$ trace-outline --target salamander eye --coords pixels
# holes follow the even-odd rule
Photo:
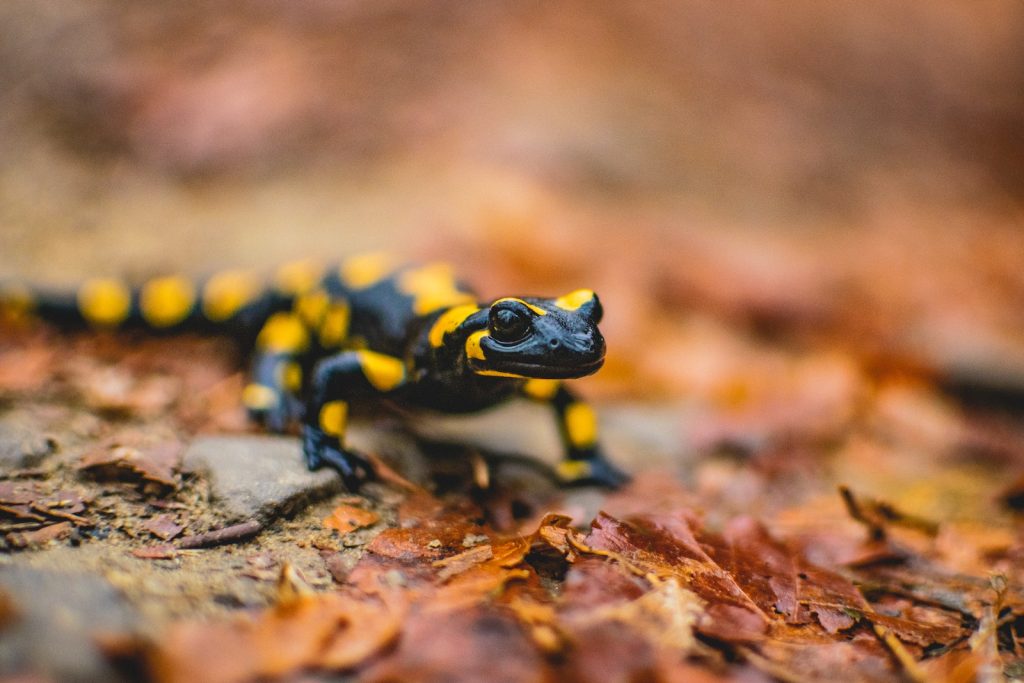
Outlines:
[[[529,331],[531,326],[530,314],[523,305],[513,302],[502,302],[491,307],[489,319],[490,336],[497,341],[505,343],[511,343],[519,341],[525,337]]]

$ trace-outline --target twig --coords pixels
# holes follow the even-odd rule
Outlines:
[[[876,623],[871,623],[874,631],[881,641],[887,648],[902,668],[907,677],[916,683],[927,683],[929,678],[911,654],[893,633],[887,628]]]
[[[873,519],[865,513],[860,504],[850,489],[846,485],[841,485],[838,489],[849,515],[852,519],[865,525],[868,529],[870,538],[874,541],[882,541],[886,540],[886,531],[883,525],[879,524],[877,520]]]
[[[177,545],[181,549],[191,549],[211,547],[223,544],[239,542],[258,534],[264,527],[259,521],[251,520],[249,521],[200,534],[182,537]]]
[[[396,486],[411,492],[416,492],[423,491],[423,488],[413,483],[402,477],[373,453],[367,453],[365,457],[373,467],[374,473],[379,480]]]
[[[1004,666],[999,652],[998,635],[1000,624],[999,615],[1002,611],[1006,592],[1008,587],[1006,577],[1000,574],[996,574],[990,577],[990,583],[995,594],[995,598],[992,603],[986,606],[976,632],[971,637],[968,642],[969,648],[979,659],[976,674],[976,678],[979,683],[993,683],[1003,680]]]
[[[841,485],[839,491],[850,517],[868,527],[872,540],[879,541],[886,540],[887,532],[886,525],[897,526],[917,531],[931,537],[935,537],[939,531],[939,525],[934,521],[901,511],[889,503],[864,496],[856,497],[849,488]]]

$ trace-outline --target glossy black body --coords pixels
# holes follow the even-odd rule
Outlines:
[[[568,459],[588,466],[567,477],[615,486],[627,479],[603,457],[594,438],[593,413],[561,385],[561,380],[590,375],[602,366],[606,346],[598,327],[602,313],[600,302],[590,290],[578,290],[560,298],[508,297],[483,302],[442,264],[381,266],[384,261],[352,261],[334,267],[287,272],[301,277],[277,278],[277,285],[247,295],[227,316],[210,317],[207,295],[215,278],[196,284],[194,299],[163,301],[163,307],[178,310],[174,323],[157,326],[160,333],[182,332],[225,333],[239,340],[252,357],[252,395],[245,400],[251,415],[273,431],[284,431],[297,421],[302,425],[306,458],[310,467],[334,466],[352,487],[373,473],[367,461],[343,445],[347,409],[371,402],[450,413],[468,413],[490,408],[518,394],[549,403],[558,417]],[[83,305],[84,284],[78,295],[34,293],[31,305],[38,315],[62,325],[92,324],[103,304]],[[152,296],[147,310],[145,285],[142,289],[121,289],[118,321],[101,326],[122,328],[147,327],[156,319]],[[331,310],[344,310],[345,328],[328,335]],[[535,380],[549,381],[539,394],[530,384]],[[0,289],[0,313],[6,301]]]

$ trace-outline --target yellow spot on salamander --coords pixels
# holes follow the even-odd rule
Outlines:
[[[327,292],[321,289],[316,289],[301,295],[297,298],[294,304],[294,310],[303,320],[310,327],[315,328],[320,326],[330,304],[330,298]]]
[[[102,326],[114,326],[125,320],[129,316],[131,305],[131,292],[121,281],[103,278],[87,280],[78,291],[77,300],[79,309],[84,318],[92,324]]]
[[[555,467],[558,478],[564,482],[573,482],[588,477],[591,473],[591,464],[585,460],[562,460]]]
[[[583,448],[595,445],[597,438],[597,421],[595,413],[590,406],[584,403],[577,402],[569,405],[565,410],[564,421],[567,435],[571,444],[577,448]]]
[[[404,271],[398,278],[397,287],[402,293],[413,297],[412,309],[415,314],[424,315],[445,307],[471,303],[475,300],[471,294],[459,290],[452,267],[448,263],[437,262]]]
[[[405,365],[399,358],[367,350],[357,352],[363,373],[369,382],[379,391],[388,391],[393,389],[403,382],[405,378]]]
[[[595,295],[593,291],[588,289],[579,289],[559,297],[553,303],[560,308],[571,311],[577,310],[582,306],[593,299]]]
[[[242,398],[243,405],[250,410],[257,411],[268,410],[278,405],[279,397],[278,393],[270,387],[264,385],[252,383],[246,386],[243,391]]]
[[[511,297],[505,297],[497,300],[492,305],[507,301],[512,301],[517,302],[525,306],[539,316],[547,315],[547,311],[533,304],[531,304],[519,298]]]
[[[393,256],[383,252],[375,252],[352,257],[343,262],[339,270],[339,276],[344,284],[353,289],[361,289],[366,288],[378,282],[392,272],[397,264]]]
[[[547,401],[554,397],[561,385],[561,381],[546,379],[532,379],[523,386],[523,392],[530,398],[541,401]]]
[[[453,290],[432,292],[418,296],[413,300],[413,312],[417,315],[425,315],[443,308],[460,304],[467,304],[475,301],[475,297],[467,293],[457,291]]]
[[[439,317],[432,326],[428,335],[429,341],[432,347],[437,348],[443,345],[444,336],[453,332],[469,317],[480,310],[475,304],[467,304],[450,308]]]
[[[318,419],[321,428],[326,434],[337,437],[344,435],[347,423],[348,409],[348,404],[343,401],[333,401],[325,404],[320,411]]]
[[[451,289],[455,287],[454,271],[450,264],[442,262],[433,262],[404,271],[398,278],[398,289],[404,293],[413,296],[425,291],[444,289]]]
[[[280,368],[281,378],[281,385],[290,391],[296,393],[300,391],[302,387],[302,379],[303,375],[302,370],[299,364],[295,362],[286,362],[281,364]]]
[[[480,330],[469,335],[465,344],[465,353],[468,358],[480,360],[486,360],[484,352],[481,346],[481,339],[489,334],[487,330]]]
[[[261,330],[257,338],[257,346],[267,350],[290,353],[303,352],[309,345],[309,335],[307,329],[295,314],[280,312],[271,316]]]
[[[139,304],[142,315],[147,322],[154,327],[160,328],[174,325],[185,319],[192,310],[195,302],[195,286],[187,279],[180,276],[169,276],[152,280],[146,283],[141,290]]]
[[[274,278],[275,287],[287,295],[301,295],[311,290],[319,283],[324,271],[323,265],[314,259],[303,259],[289,262],[284,264],[277,269]]]
[[[202,308],[204,316],[211,321],[218,322],[224,321],[232,317],[240,309],[250,303],[259,293],[260,285],[256,276],[250,272],[238,270],[221,272],[214,276],[204,285],[202,297]]]
[[[339,301],[332,305],[324,317],[319,330],[319,336],[320,344],[325,348],[332,348],[340,346],[347,338],[350,321],[350,309],[348,303],[344,301]]]

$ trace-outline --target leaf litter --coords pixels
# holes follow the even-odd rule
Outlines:
[[[884,321],[859,319],[857,297],[815,333],[806,322],[823,312],[794,294],[775,301],[737,271],[730,283],[691,255],[685,268],[660,262],[648,298],[687,303],[710,298],[733,321],[750,319],[758,334],[699,311],[688,317],[656,316],[634,319],[616,345],[634,349],[586,387],[596,395],[633,396],[639,387],[685,396],[677,458],[662,471],[642,466],[633,485],[600,499],[601,513],[566,495],[510,489],[476,457],[467,487],[431,492],[373,457],[382,485],[367,495],[338,498],[304,530],[329,574],[325,584],[304,583],[278,547],[273,561],[248,562],[242,574],[269,586],[279,577],[277,599],[270,607],[248,605],[228,618],[175,620],[156,638],[134,645],[146,673],[158,681],[295,679],[310,674],[343,672],[368,681],[549,680],[994,680],[1024,672],[1024,551],[1020,522],[1024,432],[1015,418],[969,410],[936,389],[947,370],[940,360],[914,356],[905,331],[864,341],[848,332],[861,324],[884,331]],[[190,557],[279,532],[252,522],[220,527],[164,505],[188,487],[177,470],[178,443],[168,435],[135,440],[100,428],[74,469],[84,492],[48,485],[44,469],[0,482],[0,515],[9,547],[70,543],[103,512],[104,523],[118,522],[101,503],[132,488],[147,514],[133,527],[150,546],[129,551],[165,569]],[[180,360],[224,352],[193,339],[188,353],[166,353],[170,341],[137,350],[119,342],[80,337],[74,355],[46,348],[54,340],[36,336],[27,348],[4,348],[0,390],[13,397],[70,386],[85,405],[112,420],[152,420],[170,410],[186,429],[244,430],[238,399],[243,379],[233,368],[196,365]],[[529,281],[560,282],[553,273],[528,273]],[[46,374],[65,378],[53,389],[40,380]],[[803,353],[773,337],[813,347]],[[944,302],[922,302],[933,316]],[[880,301],[886,292],[862,284]]]
[[[287,679],[310,673],[343,672],[368,681],[533,680],[816,680],[827,676],[840,680],[976,680],[1021,666],[1024,604],[1020,586],[1023,552],[1005,485],[956,509],[925,488],[894,492],[863,473],[893,467],[894,452],[926,453],[938,443],[955,445],[945,451],[950,482],[970,481],[971,473],[955,474],[965,456],[1014,463],[1020,455],[1012,429],[985,433],[972,416],[934,402],[919,382],[874,384],[866,375],[831,361],[797,369],[783,389],[715,395],[743,406],[738,419],[705,426],[690,444],[703,455],[683,471],[641,472],[632,485],[601,499],[605,511],[581,519],[579,506],[537,491],[504,492],[502,477],[491,478],[487,491],[434,493],[407,481],[376,458],[393,516],[365,496],[342,496],[318,519],[327,533],[314,542],[335,585],[326,591],[303,584],[286,560],[248,566],[240,573],[263,583],[280,577],[277,602],[268,608],[247,608],[226,619],[174,621],[156,638],[132,646],[147,673],[158,681],[237,681]],[[160,544],[132,548],[135,558],[176,563],[189,549],[244,542],[268,530],[252,521],[185,536],[190,508],[166,496],[182,492],[179,440],[140,438],[129,431],[94,446],[76,461],[82,481],[133,486],[152,513],[135,527]],[[0,512],[11,528],[6,541],[12,546],[60,542],[91,523],[89,498],[69,489],[51,490],[42,481],[0,481]],[[778,408],[790,396],[812,391],[806,407],[824,390],[837,407],[822,422]],[[827,498],[799,494],[807,478],[825,475],[846,482]],[[822,367],[834,375],[831,389],[808,389]],[[980,511],[993,511],[996,524],[971,524]],[[514,502],[528,511],[501,510]]]
[[[751,517],[736,517],[720,533],[709,528],[694,509],[617,518],[603,512],[585,529],[573,528],[568,516],[549,514],[530,533],[508,536],[473,521],[475,512],[462,501],[449,502],[422,492],[405,503],[397,525],[379,534],[337,591],[308,594],[226,623],[182,623],[146,651],[157,679],[169,682],[190,680],[199,670],[210,681],[238,681],[294,675],[304,671],[348,671],[370,681],[477,680],[485,671],[487,680],[548,680],[560,676],[587,678],[581,658],[603,658],[598,649],[610,640],[632,644],[629,657],[614,666],[626,678],[642,673],[654,680],[682,680],[697,671],[709,681],[748,670],[787,680],[809,680],[840,667],[836,680],[883,680],[901,675],[916,680],[944,662],[960,661],[967,654],[985,667],[1000,650],[1000,633],[1014,634],[1004,615],[1024,615],[1019,594],[966,580],[965,602],[953,605],[919,586],[900,586],[899,577],[883,568],[818,567]],[[460,547],[462,536],[483,531],[491,540],[468,549]]]

